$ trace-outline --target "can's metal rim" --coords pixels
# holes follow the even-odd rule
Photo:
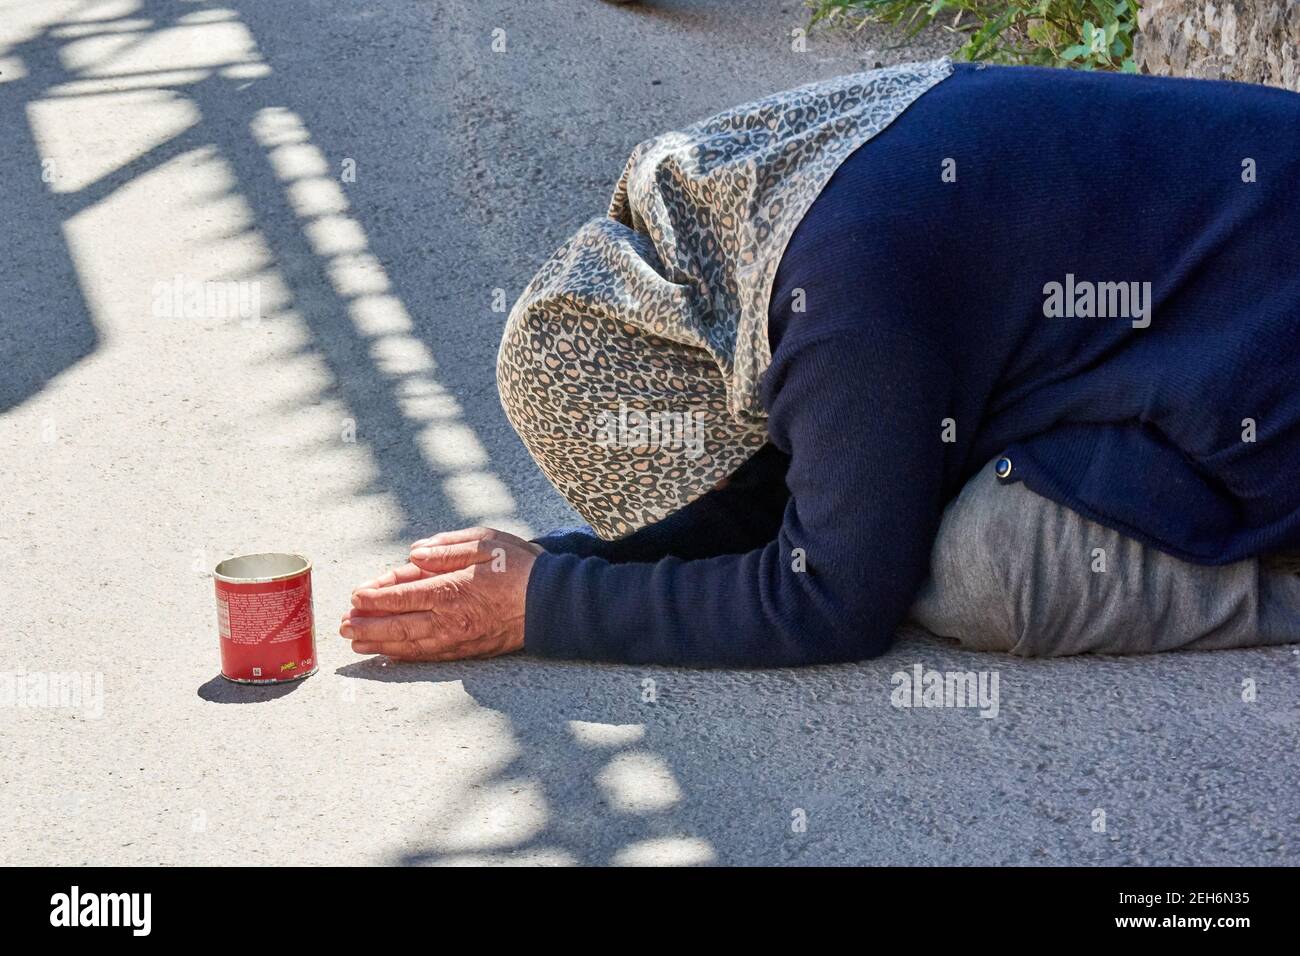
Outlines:
[[[215,579],[229,584],[244,584],[267,583],[291,579],[309,573],[312,569],[312,563],[306,556],[295,552],[260,552],[229,557],[217,563],[212,572]],[[276,557],[293,558],[302,562],[302,567],[275,575],[259,576],[232,576],[221,573],[221,568],[231,562],[262,557]]]
[[[292,683],[303,680],[317,673],[320,665],[315,665],[308,671],[296,674],[292,677],[282,678],[236,678],[221,672],[220,676],[231,683],[246,685],[254,685],[261,686]]]

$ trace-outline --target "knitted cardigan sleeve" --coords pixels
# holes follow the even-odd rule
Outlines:
[[[725,487],[705,494],[670,516],[613,542],[601,539],[586,527],[559,529],[535,540],[550,553],[602,558],[612,563],[656,561],[669,556],[689,560],[733,553],[743,553],[766,544],[777,534],[789,495],[784,481],[788,458],[769,444],[761,449],[735,473]]]
[[[907,336],[889,332],[844,331],[802,343],[782,342],[767,381],[771,444],[791,457],[785,481],[791,494],[772,540],[747,552],[692,559],[677,557],[619,563],[593,556],[542,554],[534,565],[527,590],[525,649],[540,656],[696,666],[778,666],[849,660],[875,656],[886,649],[924,579],[943,504],[942,488],[947,446],[941,440],[941,423],[951,402],[951,375],[934,350]]]

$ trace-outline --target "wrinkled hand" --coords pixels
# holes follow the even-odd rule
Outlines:
[[[412,544],[409,563],[359,586],[352,594],[352,607],[344,616],[338,633],[352,641],[353,650],[362,654],[380,653],[403,660],[440,661],[493,656],[519,650],[523,647],[526,585],[536,556],[544,549],[508,533],[486,528],[472,528],[438,534]]]

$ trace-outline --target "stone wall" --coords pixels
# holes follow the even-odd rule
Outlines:
[[[1140,34],[1136,42],[1136,60],[1142,70],[1153,74],[1235,80],[1272,85],[1300,91],[1300,0],[1144,0],[1139,16]]]

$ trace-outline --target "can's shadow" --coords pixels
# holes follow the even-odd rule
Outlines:
[[[198,688],[197,693],[200,698],[209,702],[227,704],[246,704],[267,702],[285,697],[303,684],[306,678],[286,683],[263,685],[239,684],[228,680],[218,674]]]

